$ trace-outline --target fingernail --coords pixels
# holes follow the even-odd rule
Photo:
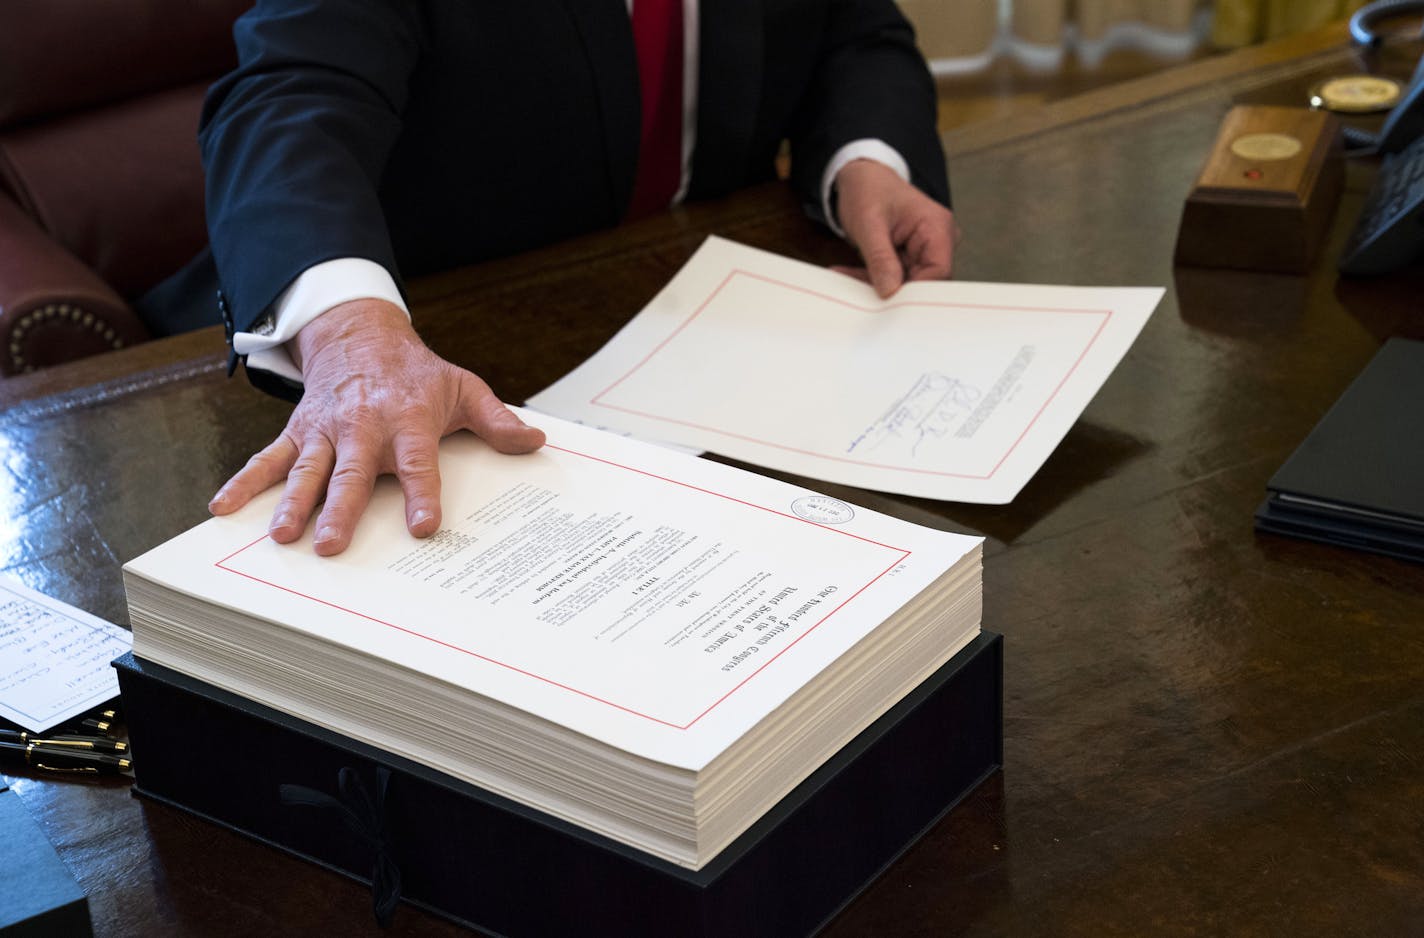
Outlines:
[[[419,509],[411,516],[410,523],[410,527],[417,528],[425,524],[433,517],[431,511],[424,509]]]
[[[333,526],[328,525],[317,528],[314,538],[314,543],[323,544],[336,541],[338,537],[338,530]]]

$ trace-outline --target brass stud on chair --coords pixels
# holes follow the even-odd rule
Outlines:
[[[32,362],[26,361],[24,354],[24,340],[28,332],[41,323],[55,319],[68,320],[91,330],[97,335],[113,350],[125,348],[125,340],[116,334],[113,328],[80,306],[67,303],[60,304],[52,303],[19,317],[12,330],[9,345],[11,373],[32,373],[37,369]]]

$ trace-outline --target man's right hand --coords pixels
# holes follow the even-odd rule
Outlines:
[[[403,310],[383,300],[361,299],[335,306],[303,328],[292,343],[294,357],[303,374],[305,392],[280,437],[257,454],[219,490],[208,506],[214,515],[230,514],[272,485],[287,480],[269,527],[271,538],[284,544],[299,539],[319,505],[314,540],[315,553],[331,556],[345,550],[370,499],[377,476],[395,474],[404,490],[407,525],[412,536],[425,537],[437,531],[441,523],[438,442],[458,429],[470,429],[501,453],[526,453],[542,446],[544,433],[521,422],[477,376],[438,357],[418,338]]]

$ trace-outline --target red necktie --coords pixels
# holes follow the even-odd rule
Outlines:
[[[637,54],[641,93],[642,114],[638,168],[628,216],[634,218],[665,210],[680,187],[682,168],[682,113],[683,63],[683,0],[633,0],[632,25]]]

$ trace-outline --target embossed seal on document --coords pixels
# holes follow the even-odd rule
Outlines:
[[[1254,133],[1241,136],[1231,142],[1231,152],[1245,159],[1261,161],[1282,160],[1291,158],[1302,150],[1302,144],[1298,138],[1283,133]]]
[[[854,518],[854,511],[850,506],[836,499],[819,495],[797,498],[791,505],[793,513],[806,520],[823,524],[843,524]]]

